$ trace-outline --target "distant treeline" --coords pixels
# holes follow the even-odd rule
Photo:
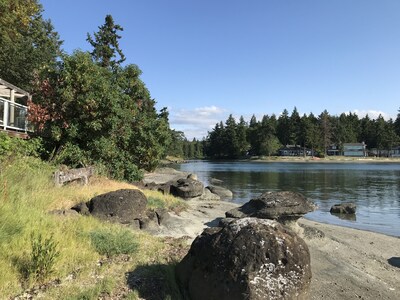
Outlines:
[[[279,149],[287,145],[296,145],[313,150],[321,155],[326,155],[328,148],[334,145],[341,151],[344,143],[354,143],[365,142],[368,149],[388,150],[400,144],[400,110],[395,121],[391,119],[386,121],[381,115],[377,119],[372,119],[367,115],[360,119],[356,113],[343,113],[338,116],[332,116],[326,110],[317,116],[312,114],[300,116],[295,106],[291,114],[285,109],[279,117],[275,115],[264,115],[260,121],[253,115],[249,123],[241,116],[238,122],[231,114],[226,121],[217,123],[213,129],[203,141],[188,141],[183,139],[181,143],[174,143],[181,146],[182,151],[187,158],[200,157],[235,159],[249,155],[256,156],[263,156],[276,155]],[[195,150],[185,151],[189,148]]]

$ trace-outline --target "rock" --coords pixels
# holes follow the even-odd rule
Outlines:
[[[231,198],[233,197],[233,193],[230,190],[223,187],[212,185],[210,185],[205,188],[209,190],[214,194],[216,194],[222,198],[222,199]]]
[[[145,230],[149,232],[157,232],[159,228],[159,224],[158,217],[156,213],[156,212],[150,210],[146,212],[145,216],[140,219],[139,220],[140,225],[140,229]]]
[[[283,192],[267,192],[256,198],[251,200],[240,207],[234,209],[226,212],[226,217],[236,218],[253,217],[264,219],[272,219],[286,224],[296,220],[305,214],[314,210],[316,206],[303,195],[299,193],[285,191]]]
[[[356,205],[353,203],[343,203],[339,204],[336,204],[331,207],[330,212],[330,213],[339,214],[355,214],[356,212]]]
[[[195,180],[188,178],[190,179],[179,179],[176,183],[171,185],[171,189],[170,190],[173,195],[184,199],[193,198],[202,195],[204,187],[204,185],[199,181]]]
[[[198,178],[197,174],[192,173],[188,175],[187,178],[187,179],[198,180]]]
[[[132,189],[122,189],[119,190],[100,195],[93,198],[89,201],[88,206],[89,210],[92,215],[101,219],[126,224],[134,222],[134,219],[140,219],[144,215],[147,203],[147,198],[140,190]]]
[[[157,168],[154,173],[149,173],[145,174],[143,180],[142,179],[143,184],[151,183],[153,182],[157,184],[164,184],[171,181],[176,181],[182,178],[187,178],[187,176],[191,173],[179,171],[172,168]]]
[[[273,220],[265,220],[254,218],[235,219],[222,228],[208,228],[194,241],[188,253],[176,268],[176,276],[184,298],[189,298],[193,300],[214,299],[228,300],[243,299],[257,300],[266,299],[308,299],[311,279],[310,254],[307,246],[303,240],[292,231]]]
[[[209,180],[211,184],[215,185],[219,185],[223,184],[223,181],[219,179],[214,178],[210,178]]]
[[[218,194],[213,194],[209,189],[205,188],[204,187],[203,192],[200,196],[193,198],[193,200],[210,201],[217,201],[221,200],[220,196],[216,195]]]
[[[238,219],[234,218],[221,218],[219,221],[219,227],[224,227],[228,225],[232,222]]]
[[[81,202],[77,204],[70,209],[73,210],[77,212],[82,215],[88,215],[90,214],[88,206],[83,202]]]
[[[165,222],[170,218],[170,214],[169,214],[168,210],[160,208],[158,208],[153,211],[156,213],[158,221],[158,224],[161,225]]]
[[[169,182],[158,184],[154,182],[147,183],[137,184],[136,185],[138,188],[151,190],[158,191],[165,195],[171,194],[170,193],[170,189],[171,185],[176,183],[176,181],[171,181]]]

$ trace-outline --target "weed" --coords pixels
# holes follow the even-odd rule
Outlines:
[[[32,250],[31,254],[29,267],[28,272],[29,275],[34,277],[38,282],[43,283],[53,271],[53,268],[56,260],[60,253],[57,249],[57,244],[54,240],[53,236],[43,240],[40,232],[36,237],[32,232],[31,239],[31,244]]]
[[[98,253],[102,255],[106,255],[109,257],[114,255],[123,254],[132,254],[137,250],[138,246],[134,235],[130,230],[126,229],[121,229],[112,231],[109,229],[102,229],[100,230],[91,232],[90,236],[92,244]]]

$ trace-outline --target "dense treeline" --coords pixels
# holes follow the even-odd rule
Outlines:
[[[204,141],[199,141],[194,138],[191,142],[185,137],[184,133],[180,131],[172,130],[171,133],[171,142],[170,146],[167,151],[167,154],[171,156],[176,157],[187,159],[200,159],[204,158],[203,149]]]
[[[29,121],[36,127],[33,136],[42,140],[41,153],[42,157],[59,164],[64,164],[74,167],[95,164],[116,179],[137,180],[141,174],[141,169],[153,171],[171,143],[172,133],[169,126],[167,109],[156,112],[155,103],[144,83],[140,78],[141,70],[135,64],[121,65],[126,58],[119,46],[120,33],[124,29],[115,23],[111,15],[106,16],[104,24],[93,35],[87,34],[87,41],[92,47],[92,52],[75,51],[71,56],[61,50],[62,42],[49,20],[44,20],[42,16],[42,8],[37,0],[18,1],[10,0],[0,0],[0,78],[29,91],[34,96],[29,104]]]
[[[344,143],[354,143],[365,142],[368,149],[387,150],[399,145],[400,139],[400,110],[395,121],[391,119],[387,121],[380,115],[377,119],[372,119],[367,115],[361,119],[355,114],[351,113],[332,116],[326,110],[316,117],[312,114],[300,116],[295,107],[291,114],[285,109],[279,117],[275,115],[264,115],[260,121],[253,115],[248,124],[241,116],[238,123],[231,114],[225,122],[217,123],[206,139],[204,152],[207,157],[218,158],[237,158],[249,155],[259,156],[264,155],[275,155],[280,148],[287,145],[296,145],[313,150],[321,155],[325,155],[330,146],[334,145],[342,150]]]

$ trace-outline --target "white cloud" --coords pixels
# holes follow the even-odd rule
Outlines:
[[[176,130],[183,131],[188,139],[194,139],[192,138],[201,139],[207,136],[208,131],[211,131],[215,124],[226,119],[227,110],[214,106],[210,106],[208,107],[203,107],[192,109],[193,110],[181,109],[175,112],[172,108],[170,111],[170,123],[172,128]]]
[[[360,110],[356,109],[351,112],[356,114],[361,118],[362,118],[366,116],[368,113],[369,118],[372,119],[376,119],[381,115],[385,120],[389,120],[391,118],[395,119],[395,116],[393,116],[389,114],[382,111],[376,110]]]

